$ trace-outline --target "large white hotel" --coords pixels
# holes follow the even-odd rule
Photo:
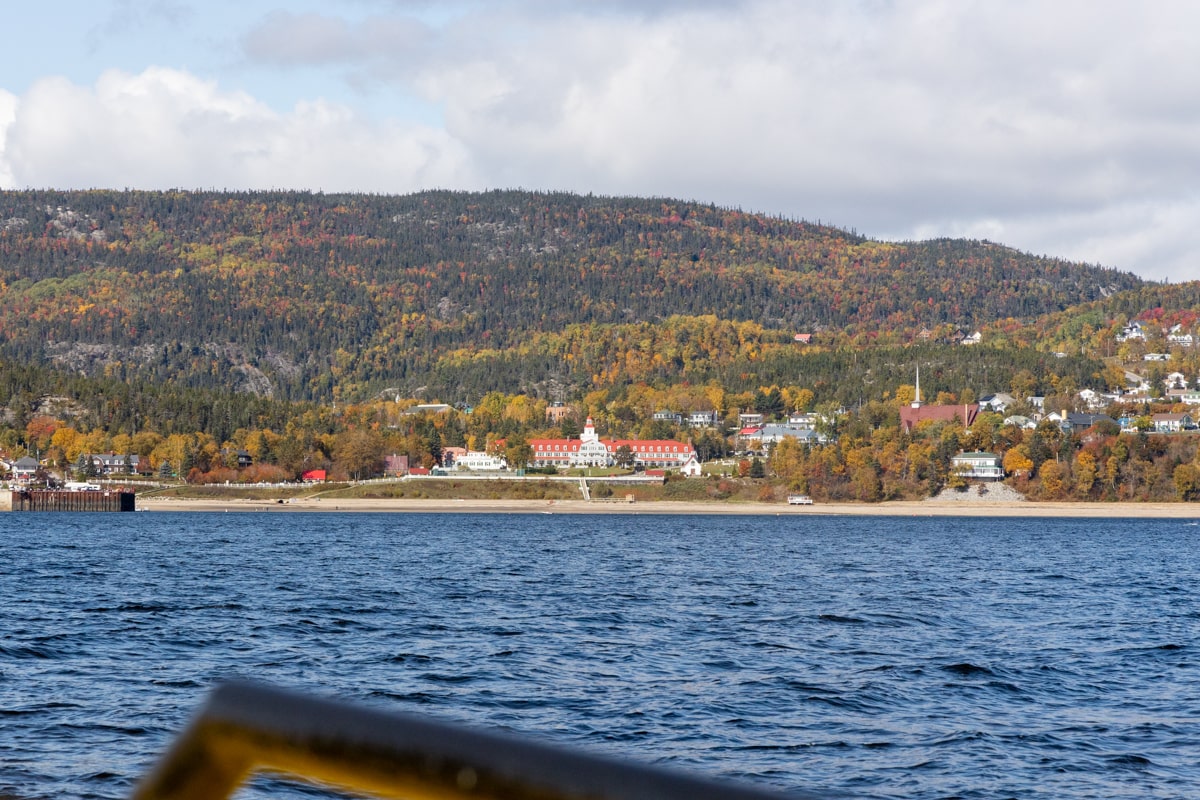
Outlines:
[[[595,431],[593,420],[589,417],[579,439],[531,439],[529,443],[532,451],[529,465],[537,467],[549,466],[567,468],[609,466],[614,465],[617,451],[623,446],[628,446],[633,453],[635,464],[647,468],[663,468],[678,469],[687,474],[699,474],[700,468],[695,451],[690,443],[668,440],[601,440]]]

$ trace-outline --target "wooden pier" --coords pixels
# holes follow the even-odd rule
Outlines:
[[[130,512],[135,510],[135,495],[133,491],[115,490],[84,491],[41,490],[15,490],[11,492],[11,510],[15,512],[38,512],[55,511],[78,512]]]

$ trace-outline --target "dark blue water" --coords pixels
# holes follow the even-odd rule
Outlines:
[[[566,745],[764,785],[878,798],[1155,798],[1200,796],[1200,579],[1196,557],[1200,528],[1182,521],[512,515],[150,514],[0,516],[0,792],[23,797],[124,797],[218,681],[246,677],[372,705],[530,734]],[[303,796],[279,783],[248,788],[238,796]]]

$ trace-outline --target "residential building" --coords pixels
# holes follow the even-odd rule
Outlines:
[[[1168,343],[1183,347],[1189,348],[1195,345],[1195,337],[1190,333],[1185,333],[1177,332],[1168,334],[1167,339]]]
[[[1115,338],[1119,342],[1123,342],[1129,340],[1145,340],[1145,335],[1141,322],[1135,321],[1124,326],[1121,333],[1117,334]]]
[[[247,450],[241,449],[232,450],[227,448],[220,451],[221,458],[229,465],[241,469],[247,468],[253,464],[253,459],[251,455]]]
[[[1187,379],[1181,372],[1175,371],[1168,374],[1163,380],[1164,387],[1167,389],[1187,389],[1189,384]]]
[[[561,424],[564,418],[570,415],[571,411],[569,407],[561,403],[556,402],[547,407],[545,414],[548,421],[554,424]]]
[[[1157,413],[1150,416],[1156,432],[1177,432],[1195,427],[1194,419],[1189,413]]]
[[[1017,401],[1012,395],[1004,392],[986,395],[979,400],[981,408],[985,407],[994,412],[1003,413]]]
[[[431,403],[427,404],[418,404],[410,407],[404,412],[406,415],[427,414],[439,414],[448,412],[452,410],[452,406],[448,404],[436,403]]]
[[[24,456],[12,463],[9,468],[14,482],[21,483],[27,483],[33,481],[40,467],[39,461],[29,456]]]
[[[951,462],[951,467],[954,472],[963,477],[980,480],[1002,480],[1004,475],[1000,456],[993,453],[977,451],[978,452],[964,452],[952,457]]]
[[[489,471],[507,470],[507,462],[503,457],[491,455],[481,451],[464,451],[464,453],[456,458],[453,465],[456,470]]]
[[[785,439],[794,439],[801,443],[812,444],[826,443],[827,438],[823,435],[810,428],[801,428],[788,425],[768,424],[760,427],[751,429],[753,433],[747,440],[753,439],[759,441],[762,448],[766,448]]]
[[[1105,414],[1094,414],[1070,412],[1066,414],[1061,423],[1061,427],[1068,432],[1080,432],[1086,430],[1099,422],[1104,421],[1112,422],[1116,425],[1116,420]]]
[[[409,469],[409,455],[404,455],[393,454],[384,457],[384,475],[391,477],[397,477],[407,474]]]
[[[137,454],[128,454],[124,455],[112,453],[102,454],[84,454],[84,458],[92,463],[97,475],[102,476],[124,474],[133,474],[139,472],[140,458]]]

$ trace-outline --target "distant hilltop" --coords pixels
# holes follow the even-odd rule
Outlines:
[[[878,341],[895,344],[967,335],[1000,319],[1020,324],[1144,287],[1132,274],[1018,252],[986,241],[880,242],[834,227],[691,202],[509,191],[474,193],[440,191],[398,196],[274,192],[0,191],[0,354],[27,363],[52,365],[76,374],[125,377],[293,400],[369,397],[390,386],[404,395],[463,401],[491,388],[549,391],[555,385],[577,391],[629,380],[708,378],[785,345],[856,346]]]

